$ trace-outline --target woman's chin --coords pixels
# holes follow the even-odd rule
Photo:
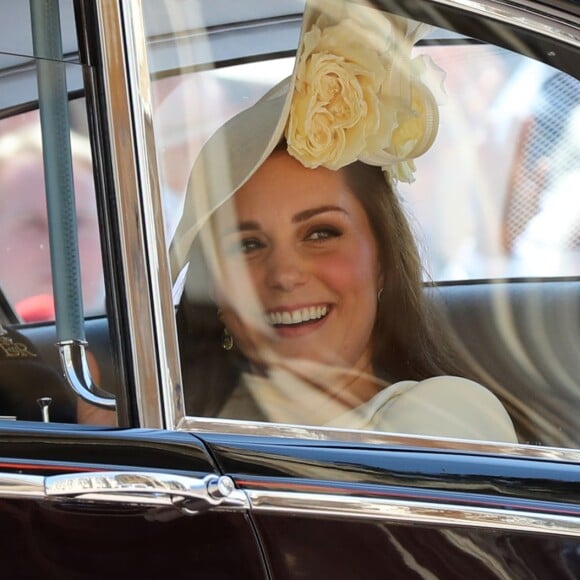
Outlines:
[[[307,367],[312,368],[344,368],[343,362],[337,360],[336,352],[326,348],[322,348],[320,342],[304,340],[299,341],[295,340],[289,341],[285,340],[270,344],[265,348],[260,350],[256,358],[256,362],[263,366],[269,366],[282,367],[288,370],[295,370],[299,371]]]

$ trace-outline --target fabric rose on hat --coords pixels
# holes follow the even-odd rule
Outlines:
[[[426,71],[433,68],[424,56],[411,60],[410,53],[421,28],[409,26],[409,21],[391,15],[379,24],[349,18],[334,22],[322,14],[304,35],[302,48],[297,65],[294,92],[285,134],[289,153],[310,169],[321,166],[336,170],[358,160],[382,167],[396,181],[413,181],[414,164],[412,160],[430,147],[437,132],[438,110],[433,95],[420,80]]]
[[[338,169],[355,161],[365,148],[368,138],[378,130],[380,122],[379,99],[380,88],[385,76],[384,66],[376,52],[361,42],[353,42],[352,32],[346,22],[322,30],[317,24],[303,36],[303,52],[297,68],[295,90],[286,134],[289,153],[299,159],[305,166],[313,168],[322,165],[331,169]]]

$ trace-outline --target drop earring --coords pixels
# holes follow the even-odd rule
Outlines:
[[[224,329],[222,335],[222,348],[227,351],[229,351],[233,348],[234,344],[233,336],[229,333],[228,329],[224,327]]]
[[[384,288],[380,288],[377,293],[377,302],[380,303],[381,301],[384,290]]]
[[[229,332],[227,328],[224,323],[224,328],[222,334],[221,343],[223,350],[230,351],[234,345],[234,341],[232,336]],[[218,314],[218,318],[223,325],[223,313],[221,309],[218,309],[217,314]]]

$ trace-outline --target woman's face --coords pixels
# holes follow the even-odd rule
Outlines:
[[[276,152],[216,215],[215,225],[218,239],[222,278],[221,289],[216,292],[225,324],[243,352],[255,361],[263,361],[264,346],[280,356],[304,359],[344,367],[370,370],[371,350],[370,340],[376,315],[378,288],[382,286],[376,243],[363,207],[346,185],[341,173],[321,168],[308,170],[285,152]]]

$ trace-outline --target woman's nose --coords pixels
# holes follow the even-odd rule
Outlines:
[[[287,292],[305,283],[308,276],[307,269],[307,265],[297,252],[291,249],[286,248],[273,251],[269,257],[267,279],[269,286]]]

